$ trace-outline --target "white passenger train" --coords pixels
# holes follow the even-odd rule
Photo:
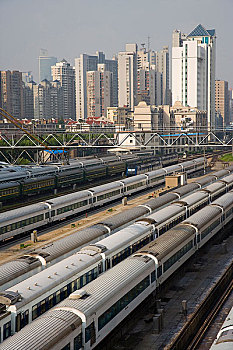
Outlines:
[[[211,184],[204,189],[197,192],[186,197],[181,201],[177,201],[149,216],[139,219],[139,221],[94,244],[84,247],[76,254],[52,266],[30,278],[13,286],[7,290],[0,293],[0,302],[6,305],[6,312],[11,312],[11,320],[2,319],[0,326],[2,325],[2,339],[6,338],[5,337],[4,329],[8,328],[8,323],[11,322],[11,333],[16,332],[45,312],[76,290],[82,288],[87,284],[99,276],[103,272],[113,267],[126,258],[176,225],[209,203],[211,196],[214,198],[214,191],[220,195],[226,191],[219,193],[218,186],[213,189]],[[233,192],[228,193],[229,200],[233,200]],[[224,178],[216,185],[221,185]],[[221,197],[218,202],[221,204]],[[233,185],[233,176],[232,178],[232,187]]]
[[[84,287],[71,293],[69,297],[4,342],[1,346],[0,350],[30,350],[41,349],[60,350],[93,349],[125,318],[148,296],[155,291],[163,283],[202,246],[212,237],[218,233],[233,217],[233,191],[230,191],[211,204],[194,214],[147,245],[137,252],[112,268]]]
[[[171,166],[144,174],[134,176],[129,178],[81,191],[51,199],[47,201],[17,209],[6,212],[0,214],[0,242],[4,241],[16,236],[24,236],[26,232],[32,232],[32,230],[45,226],[52,223],[78,214],[112,201],[132,194],[147,188],[156,186],[165,181],[165,175],[180,171],[184,171],[189,174],[203,169],[204,158],[200,158]]]

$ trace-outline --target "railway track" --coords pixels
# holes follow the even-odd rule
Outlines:
[[[188,350],[194,350],[198,348],[207,331],[220,310],[230,294],[233,290],[233,260],[219,279],[216,284],[212,287],[208,294],[198,307],[195,312],[191,315],[185,325],[177,335],[172,341],[165,349],[168,350],[179,350],[183,349]]]

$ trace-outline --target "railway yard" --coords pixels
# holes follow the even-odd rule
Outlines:
[[[166,157],[166,162],[170,161],[173,165],[166,164],[158,166],[158,158],[154,163],[155,169],[143,160],[143,167],[134,159],[139,174],[128,174],[126,169],[134,170],[131,158],[129,165],[120,159],[97,162],[98,168],[104,167],[107,175],[111,165],[120,162],[120,171],[124,168],[126,177],[85,187],[81,192],[60,193],[58,197],[43,197],[40,203],[34,202],[24,207],[13,207],[6,212],[0,213],[0,255],[0,349],[23,350],[60,350],[95,349],[101,350],[198,349],[209,350],[232,306],[232,261],[233,241],[232,230],[233,208],[233,165],[209,169],[205,159],[201,157],[174,165],[174,157]],[[176,173],[186,173],[189,178],[186,184],[171,188],[164,188],[165,177]],[[29,237],[34,229],[38,230],[38,239],[33,242]],[[213,350],[227,350],[231,348],[215,346]],[[58,176],[54,174],[54,186],[58,185]],[[78,171],[85,176],[85,168]],[[35,179],[28,179],[28,183],[35,183]],[[74,173],[72,173],[71,185],[73,186]],[[21,181],[20,189],[22,195],[23,186]]]

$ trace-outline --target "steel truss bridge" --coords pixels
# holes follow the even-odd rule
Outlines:
[[[191,132],[174,129],[169,132],[157,131],[124,131],[116,132],[112,129],[99,129],[88,131],[68,132],[64,130],[37,130],[32,136],[26,134],[21,130],[17,130],[14,128],[0,128],[0,160],[12,164],[16,164],[21,158],[25,157],[29,160],[38,164],[46,162],[52,153],[53,159],[69,161],[69,151],[73,149],[104,148],[116,148],[120,147],[126,149],[153,149],[159,151],[166,149],[181,150],[204,149],[211,148],[231,151],[233,140],[233,129],[200,130]],[[39,141],[37,142],[33,135],[37,137]],[[49,152],[45,158],[46,151]]]

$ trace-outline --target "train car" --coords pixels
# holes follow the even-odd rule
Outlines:
[[[12,236],[24,236],[26,231],[31,231],[31,232],[39,226],[43,226],[49,224],[49,218],[50,214],[49,205],[45,203],[39,203],[35,204],[21,208],[10,211],[9,212],[0,214],[0,234],[1,240],[6,240],[12,238]]]
[[[124,194],[125,195],[130,195],[141,190],[145,189],[147,186],[147,175],[143,175],[137,175],[133,177],[128,178],[118,181],[123,184],[124,190],[123,188]]]
[[[71,170],[62,171],[56,175],[56,188],[62,188],[67,187],[72,185],[77,184],[83,183],[84,179],[84,172],[83,168],[79,167]]]
[[[48,191],[53,190],[55,187],[55,178],[51,176],[50,176],[39,177],[41,178],[32,177],[27,179],[21,180],[21,196],[28,196],[42,193]]]
[[[218,332],[217,336],[212,345],[210,349],[211,350],[232,350],[233,338],[233,307],[232,307],[225,320],[221,327],[220,331]]]
[[[107,163],[107,176],[113,176],[119,174],[125,174],[126,169],[126,165],[125,162],[121,161],[117,161],[115,162]]]
[[[0,183],[0,201],[3,202],[4,202],[10,199],[19,198],[21,194],[21,187],[19,183],[15,181],[10,181],[12,182],[4,183]]]
[[[96,164],[98,165],[87,167],[89,166],[84,166],[84,177],[85,181],[89,181],[87,182],[93,181],[93,178],[101,178],[106,177],[107,173],[107,166],[104,164]]]
[[[52,222],[59,220],[64,219],[70,216],[72,216],[84,211],[84,212],[92,207],[92,196],[90,191],[85,190],[83,191],[72,193],[67,195],[54,198],[49,200],[48,203],[50,206],[50,210],[51,214],[49,219],[51,223]]]

